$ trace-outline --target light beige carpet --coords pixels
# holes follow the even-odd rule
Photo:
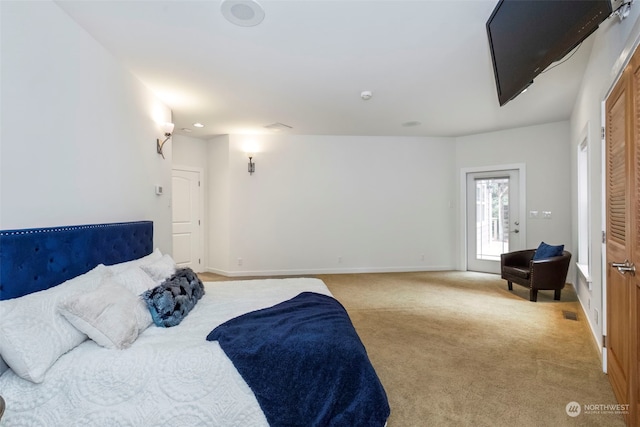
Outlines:
[[[428,426],[625,426],[621,415],[593,411],[570,418],[565,409],[571,401],[582,406],[616,404],[607,376],[602,373],[598,350],[572,288],[564,288],[561,301],[554,301],[552,291],[539,291],[537,304],[528,301],[528,290],[516,285],[509,293],[505,281],[494,275],[468,272],[422,272],[404,273],[319,275],[334,295],[346,308],[364,344],[387,393],[392,410],[388,427]],[[205,274],[202,280],[230,280],[220,276]],[[567,320],[562,311],[577,313],[577,320]]]

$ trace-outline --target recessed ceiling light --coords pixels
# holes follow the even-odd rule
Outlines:
[[[193,126],[198,128],[202,128],[205,126],[201,123],[197,122],[192,124],[194,125]]]
[[[371,99],[373,94],[372,93],[371,91],[365,91],[361,92],[361,98],[366,101]]]
[[[417,121],[409,121],[402,123],[402,126],[405,127],[412,127],[421,125],[421,122]]]
[[[181,128],[181,130],[188,133],[189,133],[193,131],[189,128]]]
[[[221,11],[223,16],[230,22],[236,25],[246,27],[256,26],[262,22],[265,16],[265,12],[261,5],[254,0],[224,0],[221,5]]]

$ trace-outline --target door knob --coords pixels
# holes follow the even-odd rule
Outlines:
[[[620,263],[613,262],[612,261],[611,266],[617,269],[620,273],[624,274],[628,272],[634,277],[636,269],[634,264],[629,262],[629,260],[625,260],[624,262]]]
[[[514,230],[510,232],[515,233],[517,233],[515,234],[519,233],[519,229],[514,229]]]

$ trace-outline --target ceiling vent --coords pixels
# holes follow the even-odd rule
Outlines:
[[[236,25],[246,27],[256,26],[262,22],[265,16],[265,12],[261,5],[254,0],[224,0],[221,5],[221,11],[223,16],[230,22]]]
[[[289,126],[278,122],[276,123],[275,123],[263,126],[266,127],[264,128],[274,131],[282,131],[290,129],[292,129],[292,126]]]

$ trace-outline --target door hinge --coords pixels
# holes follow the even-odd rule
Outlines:
[[[603,244],[606,243],[606,231],[602,231],[602,242]]]
[[[201,264],[201,260],[199,257],[198,263]]]
[[[201,221],[199,219],[198,221],[198,225],[200,226],[201,225]]]
[[[604,335],[602,337],[602,342],[603,348],[607,348],[607,337],[608,336]]]
[[[603,125],[601,128],[601,139],[604,140],[605,138],[605,128]]]
[[[201,186],[201,182],[199,180],[198,182],[198,186],[200,187]]]

